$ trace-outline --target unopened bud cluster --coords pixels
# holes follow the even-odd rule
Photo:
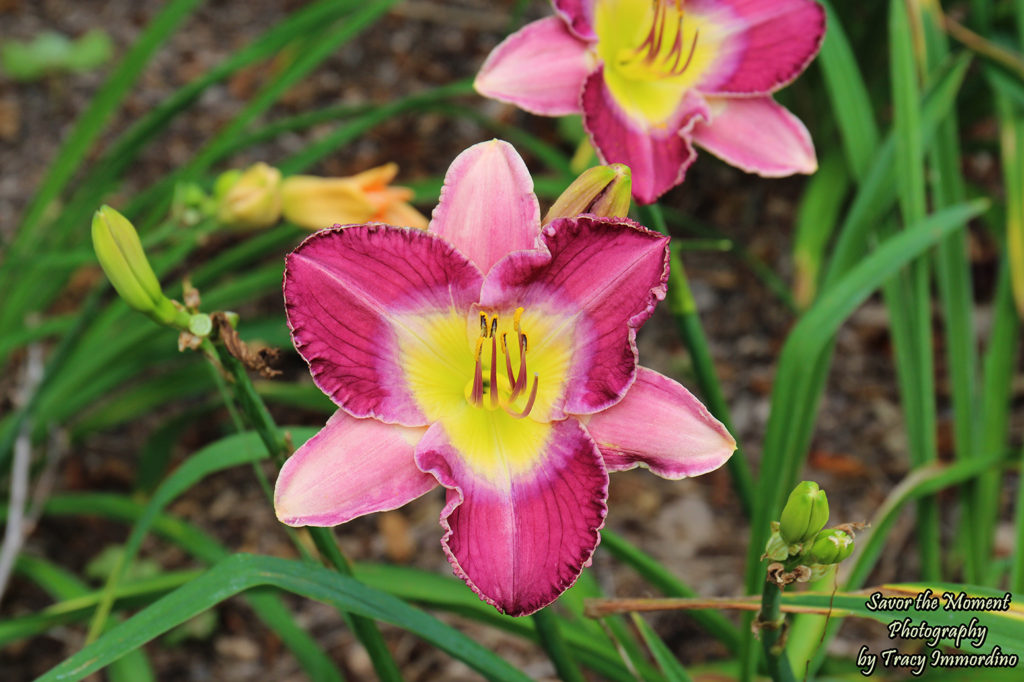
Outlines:
[[[264,163],[257,163],[244,170],[233,170],[223,173],[216,181],[210,206],[220,226],[236,230],[257,230],[273,226],[283,219],[305,229],[316,230],[334,225],[373,222],[426,229],[428,220],[408,203],[414,197],[411,189],[390,185],[399,171],[397,165],[390,163],[347,177],[329,178],[305,175],[283,177],[279,170]]]
[[[789,575],[815,578],[824,573],[829,566],[840,563],[852,554],[854,547],[854,539],[851,533],[841,528],[824,529],[830,515],[826,494],[814,481],[803,481],[793,489],[781,514],[780,521],[772,523],[772,533],[766,545],[764,557],[784,564],[789,570]]]

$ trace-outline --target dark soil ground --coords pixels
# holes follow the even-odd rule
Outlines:
[[[909,466],[883,304],[873,299],[842,329],[805,476],[826,486],[835,520],[868,520]],[[397,96],[472,75],[508,25],[513,2],[419,0],[402,3],[355,42],[342,49],[271,111],[267,119],[334,103],[383,103]],[[641,470],[613,475],[608,525],[660,560],[703,596],[740,594],[748,528],[724,470],[693,480],[669,483]],[[757,467],[778,353],[795,315],[732,253],[690,251],[683,255],[746,457]],[[789,282],[794,213],[805,179],[764,180],[726,166],[704,154],[691,170],[686,184],[670,193],[665,202],[720,230]],[[8,237],[72,122],[103,81],[106,70],[23,84],[0,79],[0,236]],[[117,130],[182,85],[213,66],[300,4],[295,0],[217,0],[196,11],[147,69],[112,129]],[[146,647],[160,680],[300,680],[305,678],[292,656],[234,599],[216,610],[217,628],[211,636],[171,646],[158,641]],[[402,118],[377,128],[313,169],[324,175],[346,175],[393,159],[402,165],[400,181],[441,174],[461,149],[490,136],[475,124],[428,115]],[[216,475],[187,493],[171,509],[237,550],[291,556],[294,552],[247,468]],[[111,33],[120,56],[161,4],[155,0],[0,0],[0,40],[30,38],[46,28],[75,36],[99,25]],[[401,562],[451,574],[439,546],[441,495],[436,493],[394,512],[359,519],[336,530],[343,548],[353,559]],[[131,169],[130,180],[114,204],[185,161],[241,108],[261,82],[256,68],[210,89]],[[144,425],[79,444],[61,471],[57,489],[129,490],[138,436],[149,427]],[[79,571],[104,545],[124,542],[126,527],[95,520],[42,520],[25,549]],[[59,628],[45,635],[0,649],[0,680],[31,679],[82,646],[82,628]],[[298,616],[352,680],[372,679],[371,663],[331,607],[294,600]],[[478,675],[409,635],[387,626],[384,632],[409,680],[474,680]],[[663,307],[641,332],[641,362],[693,385],[688,358]],[[553,668],[534,646],[458,618],[443,616],[533,676],[552,679]],[[691,665],[725,656],[685,615],[652,616],[652,621],[682,660]],[[912,514],[897,523],[872,583],[917,577]],[[593,569],[610,596],[644,596],[652,590],[599,549]],[[473,99],[480,110],[555,141],[555,121],[533,117],[498,103]],[[305,134],[288,136],[234,158],[234,166],[283,158],[322,132],[315,128]],[[46,599],[26,582],[14,580],[0,615],[24,614],[45,605]],[[853,656],[860,643],[883,636],[880,626],[847,625],[835,653]],[[165,543],[150,538],[142,556],[173,568],[188,566],[187,557]],[[980,296],[987,302],[994,256],[984,242],[974,241]],[[949,456],[948,389],[940,380],[942,454]],[[185,435],[179,457],[201,445],[207,430],[201,424]],[[528,19],[545,15],[547,4],[533,1],[527,8]],[[979,334],[986,333],[988,303],[981,303]],[[992,160],[978,157],[971,167],[990,168]]]

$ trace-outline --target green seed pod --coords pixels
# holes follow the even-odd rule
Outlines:
[[[793,544],[805,542],[815,536],[827,523],[829,516],[829,509],[825,492],[819,488],[818,484],[812,481],[803,481],[793,489],[782,512],[780,520],[780,529],[783,539],[788,543]]]
[[[836,529],[827,529],[818,533],[814,538],[805,554],[808,563],[826,565],[839,563],[851,555],[854,549],[854,539],[844,531]]]

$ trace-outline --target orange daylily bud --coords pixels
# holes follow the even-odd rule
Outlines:
[[[399,170],[396,164],[389,163],[352,176],[340,178],[327,178],[303,175],[288,177],[282,182],[282,209],[285,218],[303,228],[317,230],[336,224],[379,222],[400,226],[426,228],[429,220],[408,204],[414,194],[409,188],[389,186]]]

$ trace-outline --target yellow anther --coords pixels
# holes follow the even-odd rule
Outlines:
[[[491,321],[490,330],[490,337],[494,337],[496,333],[497,329],[498,321],[498,317],[496,314]]]
[[[514,330],[519,334],[521,330],[521,318],[524,312],[524,307],[518,307],[515,311],[513,321]]]
[[[484,341],[484,337],[482,336],[477,339],[475,346],[474,357],[479,360],[481,353]]]
[[[487,315],[484,313],[480,313],[480,320],[481,336],[486,336],[488,327],[487,322]]]

